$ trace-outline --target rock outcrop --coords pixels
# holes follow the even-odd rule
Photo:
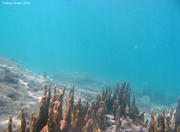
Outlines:
[[[21,107],[25,107],[35,103],[39,102],[39,95],[37,95],[37,93],[42,91],[43,89],[43,85],[48,84],[46,83],[54,84],[53,80],[50,80],[50,79],[34,73],[25,68],[17,62],[16,61],[11,59],[7,59],[3,57],[0,57],[0,119],[4,119],[4,115],[7,115],[7,119],[9,114],[17,114],[19,110]]]

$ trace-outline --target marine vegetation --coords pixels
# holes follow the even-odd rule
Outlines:
[[[30,123],[27,123],[24,114],[25,114],[23,109],[21,109],[21,125],[18,132],[105,132],[121,132],[125,131],[132,132],[148,132],[180,132],[180,99],[176,110],[170,110],[167,116],[166,116],[165,112],[161,112],[157,119],[156,115],[153,109],[152,111],[150,124],[144,118],[144,112],[140,112],[136,104],[135,96],[131,100],[131,89],[129,83],[124,81],[119,86],[119,81],[112,92],[110,87],[103,88],[102,93],[97,95],[96,99],[90,104],[88,103],[82,103],[80,98],[78,102],[74,102],[74,85],[69,93],[69,96],[66,102],[65,110],[63,110],[63,100],[66,90],[66,86],[64,86],[63,90],[59,90],[58,88],[54,87],[54,94],[51,98],[51,87],[45,86],[44,91],[42,95],[39,107],[39,111],[36,115],[32,112]],[[8,126],[7,132],[12,132],[12,116],[10,116]]]

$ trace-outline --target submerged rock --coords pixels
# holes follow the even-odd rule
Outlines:
[[[37,95],[37,91],[42,91],[43,89],[43,85],[47,84],[48,83],[53,83],[53,80],[51,80],[40,75],[33,73],[27,69],[23,67],[17,62],[11,59],[7,59],[2,57],[0,57],[0,130],[4,130],[4,124],[3,124],[8,118],[9,114],[16,115],[20,114],[19,109],[22,107],[28,108],[28,110],[35,107],[31,105],[33,105],[37,104],[41,95]]]

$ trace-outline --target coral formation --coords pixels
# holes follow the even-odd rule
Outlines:
[[[7,132],[12,132],[12,116],[9,117],[8,125]]]
[[[59,90],[58,88],[54,87],[54,94],[51,100],[51,87],[46,85],[43,92],[40,103],[39,107],[39,111],[37,115],[32,114],[31,119],[29,124],[26,124],[26,120],[24,118],[24,109],[21,110],[21,125],[19,129],[20,132],[82,132],[98,132],[107,131],[110,126],[114,126],[116,132],[131,131],[136,132],[141,131],[143,132],[148,131],[147,127],[149,128],[149,132],[164,132],[174,130],[174,129],[179,130],[180,100],[177,107],[177,111],[176,115],[171,109],[169,112],[167,117],[163,111],[157,119],[156,114],[152,109],[151,120],[148,127],[148,122],[144,122],[144,112],[140,112],[136,104],[135,96],[131,100],[131,89],[128,82],[123,81],[120,86],[118,81],[113,92],[109,86],[102,90],[102,94],[98,94],[95,100],[90,104],[88,102],[83,105],[80,98],[78,102],[74,102],[74,85],[69,93],[69,96],[66,102],[66,107],[63,113],[63,99],[65,92],[66,88],[65,84],[63,90]],[[12,132],[12,117],[10,117],[8,125],[8,132]],[[176,118],[176,124],[173,125],[173,123]]]
[[[25,132],[26,128],[26,121],[24,113],[24,109],[22,107],[21,112],[21,126],[19,132]]]
[[[165,111],[161,112],[157,118],[156,115],[154,111],[155,110],[152,110],[151,117],[151,119],[149,127],[149,132],[180,132],[180,98],[176,109],[176,110],[173,111],[170,107],[170,109],[166,117]]]
[[[175,128],[177,132],[180,132],[180,97],[178,103],[176,110],[176,114],[175,119],[176,119]]]

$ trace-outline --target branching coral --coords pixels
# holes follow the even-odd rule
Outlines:
[[[48,115],[49,107],[51,96],[51,91],[50,84],[47,91],[47,85],[46,85],[43,93],[41,99],[39,107],[39,112],[35,117],[32,113],[32,116],[29,128],[30,130],[30,132],[40,132],[42,129],[47,123],[48,119]]]
[[[175,130],[175,122],[177,123],[178,123],[178,121],[176,118],[176,122],[175,119],[175,114],[176,116],[178,115],[174,113],[176,113],[176,111],[175,109],[173,113],[172,109],[170,109],[167,115],[167,117],[164,111],[163,113],[162,110],[158,117],[156,117],[156,115],[153,109],[151,115],[151,120],[149,126],[149,132],[180,132],[178,129],[178,126]],[[176,124],[176,126],[177,126],[179,125]]]
[[[9,117],[9,118],[7,131],[5,132],[12,132],[12,116]]]
[[[176,110],[176,114],[175,119],[176,119],[175,128],[177,132],[180,132],[180,97],[178,103]]]
[[[24,112],[22,108],[21,113],[21,126],[19,130],[21,132],[81,132],[101,132],[109,126],[107,124],[108,120],[107,115],[111,115],[115,118],[116,131],[120,132],[124,129],[122,125],[123,125],[123,119],[127,120],[124,123],[130,123],[130,127],[134,124],[144,126],[148,124],[144,122],[144,112],[139,112],[136,102],[135,95],[131,102],[131,90],[129,84],[123,81],[120,87],[118,81],[113,93],[111,89],[107,87],[103,89],[102,94],[98,94],[96,99],[89,106],[89,103],[83,104],[82,103],[80,98],[78,102],[74,102],[74,86],[70,91],[69,96],[66,102],[66,106],[64,112],[62,108],[64,93],[65,95],[66,85],[63,90],[59,90],[55,86],[54,91],[55,92],[51,100],[51,88],[46,86],[42,95],[41,100],[39,106],[39,111],[37,115],[32,114],[30,124],[26,126],[26,121],[24,117]],[[177,112],[175,117],[175,112],[170,111],[166,118],[166,115],[161,113],[157,119],[154,110],[152,110],[151,119],[149,126],[149,132],[165,132],[169,130],[173,130],[173,121],[176,116],[176,130],[179,130],[179,124],[180,102],[177,107]],[[12,132],[12,117],[9,118],[8,128],[7,132]],[[175,122],[174,127],[175,129]],[[140,129],[143,130],[143,128]]]
[[[26,130],[26,121],[24,113],[24,109],[22,107],[21,112],[21,126],[19,132],[25,132]]]

